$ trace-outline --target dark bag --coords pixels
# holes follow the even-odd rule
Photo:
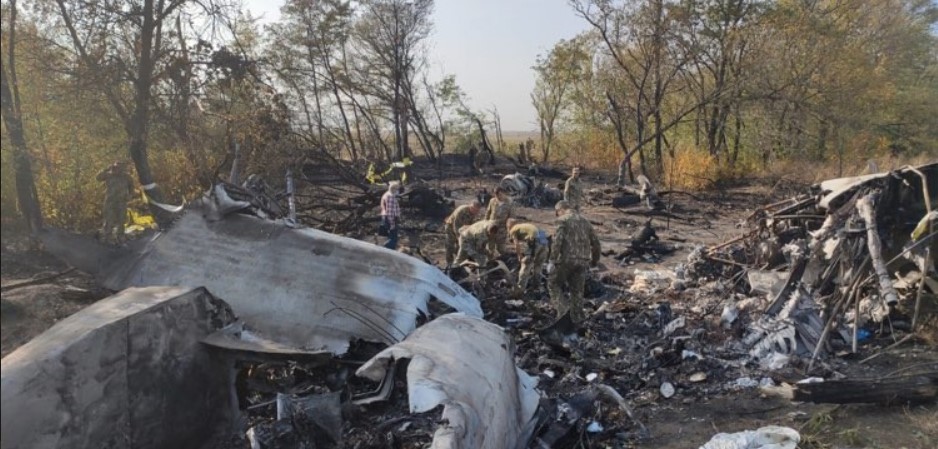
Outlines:
[[[390,230],[390,226],[388,221],[386,217],[382,216],[381,222],[379,226],[377,231],[378,235],[384,237],[388,237]]]
[[[388,225],[388,219],[383,217],[381,217],[381,223],[378,227],[378,235],[382,237],[387,237],[390,232],[390,228]]]

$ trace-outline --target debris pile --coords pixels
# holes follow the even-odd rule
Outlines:
[[[512,198],[514,202],[523,206],[535,208],[547,208],[552,207],[563,198],[562,190],[548,185],[534,177],[518,173],[514,174],[504,176],[499,183],[499,186],[506,191]]]
[[[805,374],[836,377],[842,357],[881,337],[915,333],[917,303],[934,291],[935,214],[930,193],[938,191],[938,163],[885,174],[829,181],[803,195],[759,209],[748,221],[750,228],[742,237],[710,248],[698,247],[675,268],[638,269],[628,274],[591,270],[585,293],[586,322],[578,327],[566,316],[556,320],[541,276],[523,298],[509,298],[517,259],[503,256],[486,267],[464,267],[447,273],[397,252],[315,230],[294,227],[289,221],[257,218],[277,213],[254,193],[219,186],[206,201],[191,205],[169,230],[116,249],[55,230],[40,236],[48,249],[115,290],[149,285],[204,286],[208,289],[173,289],[156,302],[183,319],[179,326],[151,308],[121,309],[111,297],[87,310],[120,310],[124,320],[187,327],[188,344],[174,344],[181,333],[166,332],[166,354],[153,364],[179,360],[210,364],[194,389],[206,383],[224,427],[186,430],[187,443],[212,434],[214,447],[291,448],[479,447],[520,448],[626,447],[655,436],[646,415],[663,404],[689,404],[714,396],[759,388],[799,400],[841,402],[933,402],[938,391],[938,373],[915,373],[873,381],[829,379],[820,384],[784,385]],[[71,369],[63,358],[102,332],[159,332],[159,326],[129,328],[98,323],[83,311],[60,323],[37,340],[60,345],[59,353],[28,345],[4,359],[4,424],[26,405],[29,388],[63,392],[70,376],[35,376],[37,363]],[[720,434],[703,447],[795,447],[801,437],[789,428],[770,427],[737,434]],[[660,261],[674,249],[660,241],[650,220],[634,228],[629,248],[613,256],[623,264]],[[114,366],[99,356],[81,364],[83,376],[103,380]],[[120,395],[68,413],[80,420],[103,405],[125,407],[135,403]],[[106,445],[106,437],[67,423],[87,445]],[[635,193],[650,209],[661,206],[650,182]],[[414,194],[408,201],[444,208],[428,185],[425,194]],[[151,391],[173,391],[179,378],[161,379]],[[62,342],[63,330],[80,330],[85,339]],[[61,423],[44,422],[39,436],[58,432]],[[513,194],[531,196],[526,181]],[[8,359],[24,365],[10,372]]]
[[[910,236],[930,210],[927,193],[938,191],[936,165],[877,176],[835,190],[828,181],[809,194],[767,207],[744,236],[713,248],[696,247],[685,262],[671,269],[638,269],[626,280],[594,273],[592,281],[605,287],[608,294],[586,295],[585,307],[592,316],[579,331],[566,320],[555,320],[543,289],[527,295],[523,301],[501,301],[505,296],[498,281],[487,284],[479,296],[485,300],[486,318],[508,327],[519,347],[519,368],[539,375],[541,391],[550,399],[545,424],[534,436],[540,447],[573,447],[584,440],[597,446],[620,446],[643,437],[641,412],[664,401],[691,403],[717,395],[736,394],[743,389],[767,389],[803,378],[806,373],[838,378],[847,361],[840,356],[869,350],[876,339],[889,340],[910,330],[916,297],[930,294],[922,275],[923,251],[934,251],[934,231],[922,231],[917,239]],[[821,395],[809,386],[796,387],[788,396],[818,402],[906,403],[936,400],[938,373],[928,372],[899,378],[828,382]],[[869,224],[862,218],[863,198],[874,192],[874,222],[897,302],[891,306],[891,289],[885,289],[871,259]],[[605,407],[592,390],[601,383],[625,395],[636,410],[636,420],[629,419],[618,407]],[[504,302],[502,315],[490,313],[492,302]],[[882,395],[863,394],[878,387],[888,392]],[[929,277],[934,278],[933,265],[924,265]],[[873,315],[876,303],[887,312]],[[924,186],[917,170],[929,181]]]
[[[748,220],[751,230],[740,238],[704,252],[695,252],[688,264],[690,274],[700,279],[719,277],[741,287],[736,290],[750,293],[765,301],[758,306],[765,312],[756,318],[743,342],[752,343],[750,354],[763,360],[793,355],[810,356],[809,369],[821,356],[843,352],[856,352],[863,336],[909,332],[916,324],[917,312],[926,289],[935,291],[934,278],[934,252],[935,245],[933,195],[938,189],[938,163],[915,168],[908,167],[889,173],[824,181],[808,193],[758,209]],[[708,271],[707,262],[724,266],[721,272]],[[914,230],[930,227],[916,236]]]
[[[421,327],[402,341],[383,350],[364,363],[349,357],[322,367],[301,366],[291,363],[269,364],[250,364],[240,371],[242,391],[237,394],[251,404],[240,408],[247,411],[251,425],[245,436],[254,448],[310,447],[421,447],[429,442],[433,448],[473,447],[494,449],[524,447],[534,428],[534,419],[540,396],[535,387],[536,380],[515,367],[511,342],[500,327],[480,319],[457,313],[443,316]],[[373,392],[362,393],[355,390],[377,385]]]
[[[620,251],[607,251],[604,255],[613,257],[621,265],[629,265],[639,262],[657,263],[676,250],[673,246],[660,240],[653,225],[653,219],[649,218],[641,225],[627,218],[618,218],[612,224],[622,232],[631,236],[627,247]]]

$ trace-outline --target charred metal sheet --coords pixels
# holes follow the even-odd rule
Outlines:
[[[236,354],[235,358],[244,360],[277,358],[301,361],[308,363],[325,363],[333,359],[334,355],[327,351],[309,351],[282,344],[255,334],[244,328],[244,323],[239,321],[209,335],[202,340],[204,344],[231,354]]]
[[[359,369],[356,374],[379,382],[396,359],[410,359],[407,371],[408,392],[411,412],[426,412],[440,405],[444,405],[440,427],[436,430],[431,448],[437,449],[464,448],[500,449],[525,447],[533,432],[535,412],[538,406],[539,394],[535,388],[536,380],[516,367],[513,356],[513,344],[502,328],[480,319],[461,314],[449,314],[436,319],[414,331],[407,339],[382,351]]]
[[[67,448],[90,447],[130,448],[196,447],[212,434],[215,425],[223,422],[228,397],[225,368],[198,341],[233,321],[234,317],[229,306],[203,289],[151,287],[126,290],[96,303],[62,321],[2,359],[2,448]]]
[[[96,257],[89,243],[74,244],[75,238],[51,231],[44,234],[43,241],[51,252],[79,259],[79,268],[91,271],[106,287],[114,289],[150,285],[203,286],[228,301],[252,330],[265,338],[306,350],[325,350],[338,354],[345,353],[351,338],[392,344],[401,340],[415,328],[418,315],[427,311],[427,301],[433,297],[466,314],[482,317],[479,301],[434,267],[407,255],[364,242],[312,229],[293,229],[281,223],[241,214],[232,214],[213,222],[203,215],[212,214],[215,208],[197,205],[184,214],[168,231],[157,235],[113,262],[105,257]],[[70,248],[82,247],[81,253]]]
[[[915,177],[917,183],[922,181],[916,177],[918,172],[927,178],[928,189],[934,196],[936,187],[938,187],[938,164],[934,162],[913,168],[908,166],[895,171],[851,177],[831,179],[820,183],[819,188],[823,195],[818,205],[825,209],[831,209],[847,194],[872,181],[898,175],[905,177]]]

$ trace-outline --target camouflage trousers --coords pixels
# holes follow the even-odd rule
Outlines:
[[[552,304],[556,311],[558,318],[569,312],[571,318],[576,324],[585,320],[585,314],[583,308],[583,294],[589,267],[586,261],[558,263],[548,277],[548,288]]]
[[[460,244],[454,262],[455,266],[466,260],[470,259],[481,267],[485,266],[488,262],[488,258],[484,251],[481,252],[469,245]]]
[[[104,206],[103,215],[104,222],[102,232],[102,238],[106,241],[117,243],[123,238],[125,231],[125,226],[127,215],[127,201],[119,199],[107,199]]]
[[[521,257],[518,283],[517,285],[518,289],[522,290],[526,289],[530,279],[535,277],[535,288],[537,285],[537,279],[543,265],[546,260],[548,252],[548,247],[544,245],[535,245],[534,249],[528,251],[524,254],[518,256]]]
[[[459,249],[459,238],[458,234],[449,229],[448,225],[445,234],[445,260],[447,265],[452,265],[454,262]]]
[[[489,251],[493,254],[497,253],[500,256],[506,254],[506,245],[508,237],[507,223],[499,223],[498,225],[499,227],[493,243],[488,244]]]

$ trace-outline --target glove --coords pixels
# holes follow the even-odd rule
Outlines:
[[[546,266],[546,272],[549,274],[553,272],[555,268],[555,265],[552,263],[554,262],[549,262]]]

